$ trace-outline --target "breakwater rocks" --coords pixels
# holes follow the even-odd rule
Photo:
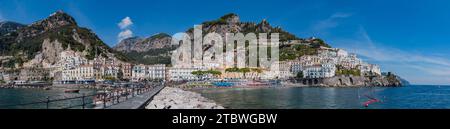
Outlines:
[[[166,87],[160,91],[146,107],[146,109],[223,109],[225,108],[217,104],[213,101],[203,97],[199,94],[194,92],[189,91],[185,91],[178,88]]]

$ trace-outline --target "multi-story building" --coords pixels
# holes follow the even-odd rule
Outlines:
[[[133,65],[130,63],[123,63],[121,66],[121,70],[123,75],[123,79],[131,79],[132,77]]]
[[[348,52],[342,49],[336,49],[334,50],[338,52],[336,53],[338,57],[347,57],[348,56]]]
[[[119,77],[120,66],[113,64],[106,64],[101,67],[102,74],[103,72],[103,77],[109,78],[113,78],[118,79]]]
[[[150,79],[162,80],[166,78],[165,77],[166,73],[165,74],[166,68],[164,64],[159,64],[157,65],[152,65],[148,67],[147,67],[145,75],[147,77]]]
[[[342,58],[340,58],[339,62],[337,63],[341,66],[346,69],[353,69],[357,68],[361,65],[362,61],[361,60],[357,58],[356,54],[349,54],[349,56]]]
[[[292,73],[296,75],[298,73],[303,71],[303,67],[301,62],[299,61],[293,61],[292,60],[290,69],[291,73]]]
[[[381,71],[379,66],[374,64],[362,63],[359,69],[361,70],[361,74],[364,75],[381,75]]]
[[[62,81],[60,82],[64,84],[73,83],[92,83],[96,81],[95,74],[96,70],[94,68],[92,64],[84,64],[72,69],[64,70],[62,71],[61,75]]]
[[[287,79],[294,76],[294,75],[291,71],[291,66],[292,62],[288,61],[278,61],[280,62],[275,62],[270,66],[270,70],[266,71],[263,72],[261,76],[262,79]]]
[[[309,66],[305,67],[303,71],[303,77],[306,78],[324,78],[333,77],[335,76],[336,68],[334,64],[321,64],[323,65],[319,65]]]
[[[152,65],[144,65],[140,64],[142,65],[137,65],[133,66],[132,73],[132,81],[136,81],[151,80],[164,80],[165,78],[166,73],[166,68],[164,64]]]
[[[168,70],[168,80],[173,81],[189,81],[200,80],[201,78],[197,76],[192,74],[193,71],[205,70],[206,69],[198,68],[185,68],[177,67],[173,67]]]
[[[75,51],[69,50],[67,50],[60,53],[59,65],[60,64],[61,66],[59,67],[63,70],[68,69],[72,69],[80,65],[89,63],[87,59],[85,59],[77,53]]]
[[[299,58],[300,62],[303,67],[309,66],[318,65],[322,64],[322,58],[318,56],[314,55],[306,55],[304,56],[303,56]]]

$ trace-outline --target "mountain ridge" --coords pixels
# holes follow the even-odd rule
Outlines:
[[[91,30],[87,28],[79,27],[73,17],[63,11],[59,10],[48,17],[37,21],[16,30],[7,35],[0,35],[0,41],[2,41],[1,49],[3,56],[12,56],[12,58],[2,59],[2,67],[17,67],[16,64],[22,67],[25,63],[31,67],[44,67],[47,65],[51,65],[56,63],[60,53],[70,47],[70,49],[80,53],[88,59],[93,59],[97,55],[110,58],[116,58],[120,60],[128,60],[126,57],[116,52],[107,45]]]
[[[201,23],[202,26],[203,36],[209,33],[214,32],[220,35],[225,36],[226,33],[235,33],[240,32],[245,34],[250,33],[268,33],[269,35],[272,33],[279,33],[280,38],[280,42],[289,42],[295,40],[301,41],[305,41],[305,39],[296,36],[284,30],[280,27],[272,27],[269,22],[265,19],[257,23],[255,22],[241,22],[238,14],[232,13],[228,13],[215,20],[206,21]],[[150,38],[145,38],[146,39],[150,39],[151,42],[144,42],[144,38],[140,37],[134,37],[128,38],[123,40],[113,47],[116,51],[122,52],[129,57],[132,58],[138,62],[146,64],[155,64],[159,63],[170,64],[170,54],[174,46],[171,45],[171,38],[168,38],[164,40],[159,40],[153,41],[158,38],[154,38],[153,39],[151,35]],[[149,54],[154,54],[158,55],[157,58],[164,58],[164,62],[149,62],[145,60],[157,59],[153,58],[145,58],[148,57],[156,57]],[[193,38],[193,26],[185,31],[189,35]],[[157,42],[160,44],[166,44],[158,47],[155,47],[152,42]],[[330,46],[323,42],[322,46]],[[158,33],[161,34],[165,34],[165,37],[171,37],[164,33]],[[204,44],[204,48],[208,48],[208,45]]]

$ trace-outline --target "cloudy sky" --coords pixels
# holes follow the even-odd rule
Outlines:
[[[450,84],[450,53],[448,49],[450,45],[450,1],[442,0],[394,0],[347,0],[343,1],[329,0],[262,0],[258,1],[240,0],[154,0],[150,1],[138,0],[98,0],[94,1],[90,0],[0,0],[0,21],[5,20],[14,21],[27,24],[46,17],[56,10],[63,10],[73,16],[81,26],[89,28],[98,34],[108,45],[113,46],[122,39],[133,36],[149,36],[156,33],[163,32],[171,34],[182,32],[196,24],[209,20],[215,19],[225,14],[232,12],[240,15],[242,21],[249,21],[258,22],[266,18],[273,26],[280,26],[286,30],[295,34],[300,37],[309,37],[314,36],[322,38],[334,47],[344,48],[357,54],[368,62],[380,64],[383,70],[395,72],[415,84]]]

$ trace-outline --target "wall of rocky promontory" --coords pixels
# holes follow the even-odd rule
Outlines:
[[[335,76],[337,77],[328,78],[324,79],[322,85],[327,86],[335,87],[338,86],[391,86],[393,87],[398,86],[402,86],[401,82],[397,80],[391,80],[384,76],[365,77],[359,76]]]
[[[183,89],[168,87],[166,87],[160,91],[146,107],[146,109],[223,109],[225,108],[217,104],[213,101],[203,97],[199,94],[194,92],[187,91],[181,90]]]
[[[362,76],[342,75],[329,78],[315,79],[299,79],[295,80],[295,83],[298,84],[308,86],[313,86],[334,87],[352,87],[369,86],[390,87],[395,87],[407,85],[408,84],[404,84],[398,76],[391,74],[390,75],[374,76],[366,77],[368,76]]]

